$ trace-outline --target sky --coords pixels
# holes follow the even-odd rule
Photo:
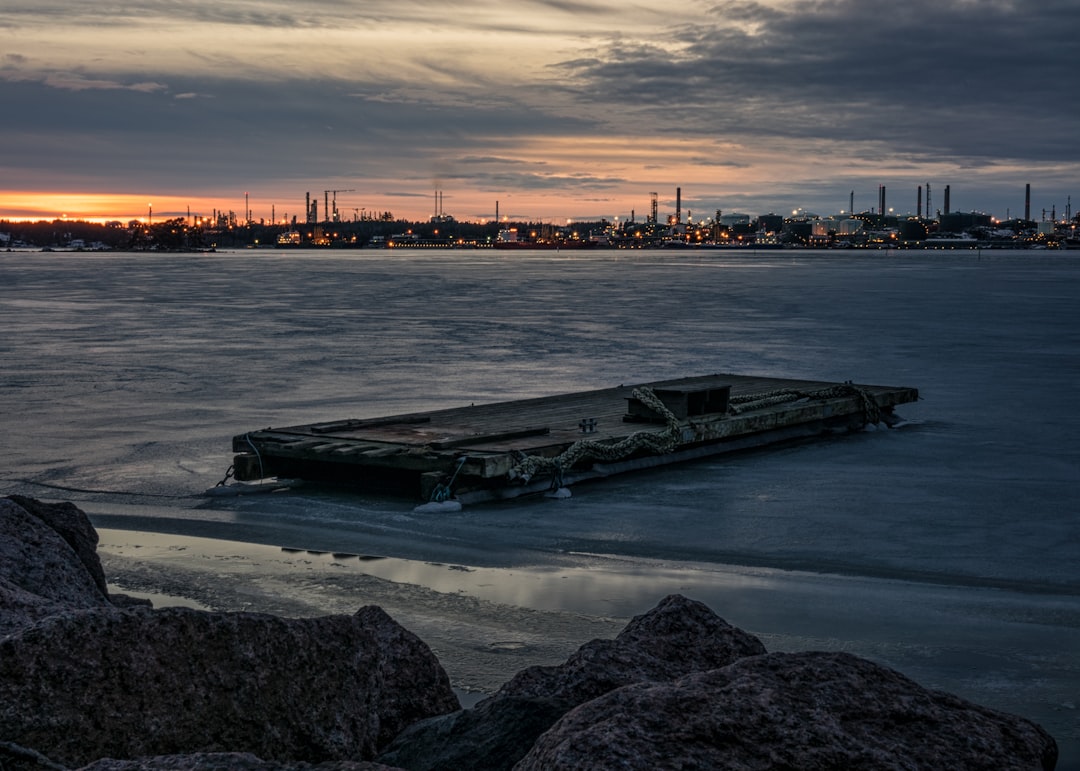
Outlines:
[[[722,213],[835,213],[876,209],[885,185],[887,210],[915,214],[919,187],[930,185],[932,210],[942,209],[947,185],[952,211],[981,211],[1001,218],[1023,215],[1028,183],[1033,220],[1080,206],[1080,86],[1077,75],[1080,17],[1075,0],[686,0],[677,4],[628,0],[307,0],[303,3],[274,0],[5,0],[0,10],[0,219],[138,219],[249,211],[254,220],[303,218],[306,193],[321,206],[329,196],[344,219],[387,211],[413,221],[444,213],[470,222],[502,218],[544,221],[647,216],[655,192],[661,216],[675,212],[676,189],[681,189],[682,215],[696,220]]]

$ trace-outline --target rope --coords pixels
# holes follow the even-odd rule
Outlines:
[[[746,412],[804,398],[811,399],[820,399],[839,398],[855,396],[862,403],[863,425],[870,423],[877,424],[881,423],[881,410],[873,396],[865,389],[848,382],[813,391],[804,391],[796,389],[778,389],[772,391],[729,398],[729,412],[736,415]]]
[[[656,454],[669,453],[680,444],[683,436],[683,427],[679,420],[648,387],[643,386],[633,390],[632,395],[664,418],[667,425],[663,432],[638,431],[613,444],[585,439],[577,441],[560,454],[552,458],[516,453],[517,463],[506,475],[512,480],[519,479],[526,483],[538,473],[548,472],[553,474],[553,485],[561,485],[562,473],[583,460],[588,459],[610,462],[624,458],[644,448]],[[749,411],[800,399],[827,399],[856,396],[861,402],[864,426],[870,423],[877,424],[881,422],[881,410],[873,396],[865,389],[848,382],[813,391],[804,391],[796,389],[783,389],[729,398],[729,413],[736,415]]]
[[[244,437],[254,453],[259,463],[260,475],[259,479],[265,479],[266,476],[262,458],[257,447],[251,440],[249,431]],[[215,487],[223,487],[234,474],[234,465],[231,464],[226,471],[223,479],[216,484]]]
[[[648,387],[643,386],[633,390],[632,395],[664,418],[667,425],[663,431],[638,431],[614,443],[585,439],[577,441],[557,456],[550,458],[539,456],[521,456],[518,463],[508,473],[508,479],[520,479],[526,483],[539,472],[551,472],[556,480],[561,480],[563,472],[582,460],[589,459],[611,462],[628,456],[642,449],[660,454],[675,450],[682,438],[682,426],[679,420]]]
[[[260,474],[260,478],[265,478],[265,472],[261,455],[256,446],[252,441],[250,437],[250,433],[245,433],[245,439],[255,454],[259,462]]]
[[[453,497],[452,486],[468,457],[463,455],[459,460],[457,467],[453,473],[449,478],[439,482],[432,491],[428,502],[441,503],[451,499]]]

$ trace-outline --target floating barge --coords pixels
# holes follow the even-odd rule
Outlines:
[[[257,482],[274,478],[346,483],[371,491],[403,494],[425,501],[455,500],[464,503],[511,498],[526,494],[564,489],[575,482],[825,433],[838,429],[857,429],[872,423],[895,424],[894,406],[918,400],[916,388],[714,374],[513,401],[365,419],[349,419],[249,432],[233,437],[233,474],[238,482]]]

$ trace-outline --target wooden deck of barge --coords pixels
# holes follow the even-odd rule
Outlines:
[[[598,477],[816,434],[831,429],[894,421],[893,407],[919,399],[915,388],[715,374],[529,399],[374,418],[349,419],[249,432],[233,437],[234,477],[241,482],[277,478],[342,482],[381,492],[402,493],[424,500],[452,497],[463,502],[508,498]]]

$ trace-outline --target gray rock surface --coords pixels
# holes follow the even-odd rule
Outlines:
[[[217,614],[183,608],[80,611],[50,618],[0,640],[0,735],[67,765],[82,765],[103,757],[124,758],[194,752],[249,752],[269,760],[371,760],[379,746],[416,720],[460,709],[446,674],[427,646],[374,606],[353,615],[289,620],[251,613]]]
[[[1040,727],[1024,719],[987,709],[948,694],[928,690],[896,672],[845,653],[775,653],[742,659],[726,667],[691,675],[672,683],[643,683],[618,689],[572,710],[540,738],[514,771],[550,771],[554,769],[610,769],[703,768],[723,770],[797,769],[801,771],[951,769],[1002,771],[1006,769],[1053,769],[1058,755],[1055,741]]]
[[[40,753],[32,749],[24,747],[13,742],[0,740],[0,770],[5,771],[68,771],[67,767],[56,763]]]
[[[89,519],[83,511],[70,502],[47,503],[23,496],[14,495],[7,498],[12,501],[53,529],[72,549],[102,595],[108,595],[105,575],[97,551],[99,539],[98,534]]]
[[[473,709],[418,723],[401,734],[378,760],[418,771],[468,768],[479,771],[510,768],[557,719],[575,706],[631,683],[672,681],[687,674],[722,667],[742,657],[766,652],[760,640],[728,624],[702,603],[672,594],[647,613],[634,618],[614,640],[594,640],[581,647],[561,666],[531,667],[515,676],[493,696],[477,704]]]
[[[631,683],[671,681],[691,672],[705,671],[725,666],[740,658],[766,653],[765,647],[758,638],[729,624],[704,604],[680,595],[669,595],[660,601],[655,608],[634,618],[614,640],[594,640],[584,645],[563,664],[549,667],[529,667],[512,678],[489,701],[508,696],[535,696],[566,699],[576,705],[597,697],[614,689]]]
[[[97,536],[84,514],[70,503],[53,507],[26,499],[0,498],[0,636],[14,631],[47,616],[82,608],[106,608],[110,605],[105,588],[103,573],[100,584],[96,576],[102,569],[96,553],[84,551],[91,544],[96,544]],[[62,535],[57,526],[68,536]]]
[[[397,771],[390,767],[367,761],[327,761],[316,764],[299,761],[288,762],[265,761],[249,753],[201,753],[197,754],[147,757],[134,760],[103,759],[84,767],[77,771]]]

